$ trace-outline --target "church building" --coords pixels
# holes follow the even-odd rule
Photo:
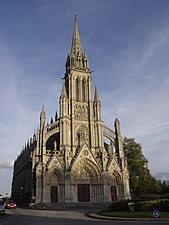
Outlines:
[[[28,203],[32,202],[39,203],[46,203],[57,202],[72,203],[83,202],[100,203],[130,199],[129,174],[126,160],[123,149],[119,120],[115,119],[113,130],[105,125],[102,119],[102,108],[98,90],[96,86],[93,97],[92,90],[92,86],[91,71],[89,67],[89,62],[86,50],[82,51],[78,28],[77,19],[75,16],[71,50],[67,57],[66,66],[60,98],[60,107],[59,116],[56,115],[55,119],[51,120],[51,124],[46,123],[46,117],[45,108],[43,105],[40,115],[40,122],[37,130],[25,146],[23,150],[14,163],[14,169],[12,185],[12,198],[19,203]]]

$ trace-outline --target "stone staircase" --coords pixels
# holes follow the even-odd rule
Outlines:
[[[110,205],[110,201],[109,203],[96,203],[84,202],[72,203],[58,202],[55,202],[51,203],[38,203],[31,206],[29,207],[33,209],[37,209],[56,210],[77,210],[75,211],[84,210],[88,211],[93,210],[103,210],[107,209]]]

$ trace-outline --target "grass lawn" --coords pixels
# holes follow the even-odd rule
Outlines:
[[[103,215],[113,217],[118,217],[133,218],[151,218],[153,217],[152,212],[147,212],[149,211],[145,212],[118,212],[104,211],[106,212],[101,212],[100,215]],[[169,212],[160,212],[160,218],[169,218]]]

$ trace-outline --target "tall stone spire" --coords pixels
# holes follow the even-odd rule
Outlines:
[[[71,53],[71,55],[73,55],[77,56],[77,54],[82,55],[82,50],[80,41],[80,37],[78,29],[77,18],[76,14],[75,16],[74,23],[74,28],[72,40]]]
[[[77,18],[75,15],[74,23],[74,27],[72,41],[71,50],[70,55],[69,53],[67,57],[66,68],[66,72],[70,72],[68,71],[73,68],[80,69],[87,71],[89,70],[89,64],[87,54],[85,49],[84,53],[83,54],[82,49],[80,39],[79,31],[78,30]]]

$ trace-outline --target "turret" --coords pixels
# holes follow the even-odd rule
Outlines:
[[[121,166],[123,167],[124,158],[123,145],[122,138],[120,130],[120,123],[118,119],[116,117],[115,121],[115,125],[114,123],[115,129],[115,136],[116,140],[115,138],[116,152],[117,153],[119,160],[120,163],[121,161]]]
[[[45,125],[46,118],[45,109],[44,111],[44,106],[43,104],[42,109],[40,116],[40,127],[43,128],[41,127]]]
[[[96,85],[95,87],[94,100],[93,104],[94,106],[94,116],[97,120],[101,120],[102,115],[101,114],[101,103],[98,92],[97,87]]]
[[[58,117],[58,114],[56,109],[55,117],[55,121],[57,121]]]
[[[42,110],[40,114],[40,128],[38,128],[37,132],[39,137],[38,138],[37,152],[39,156],[39,158],[43,163],[43,155],[45,151],[45,128],[46,116],[44,108],[44,104],[42,107]]]
[[[68,114],[68,97],[66,92],[65,81],[66,80],[63,80],[62,89],[62,90],[60,98],[60,116],[62,117]]]
[[[53,121],[53,117],[51,117],[51,122],[50,122],[52,125]]]

